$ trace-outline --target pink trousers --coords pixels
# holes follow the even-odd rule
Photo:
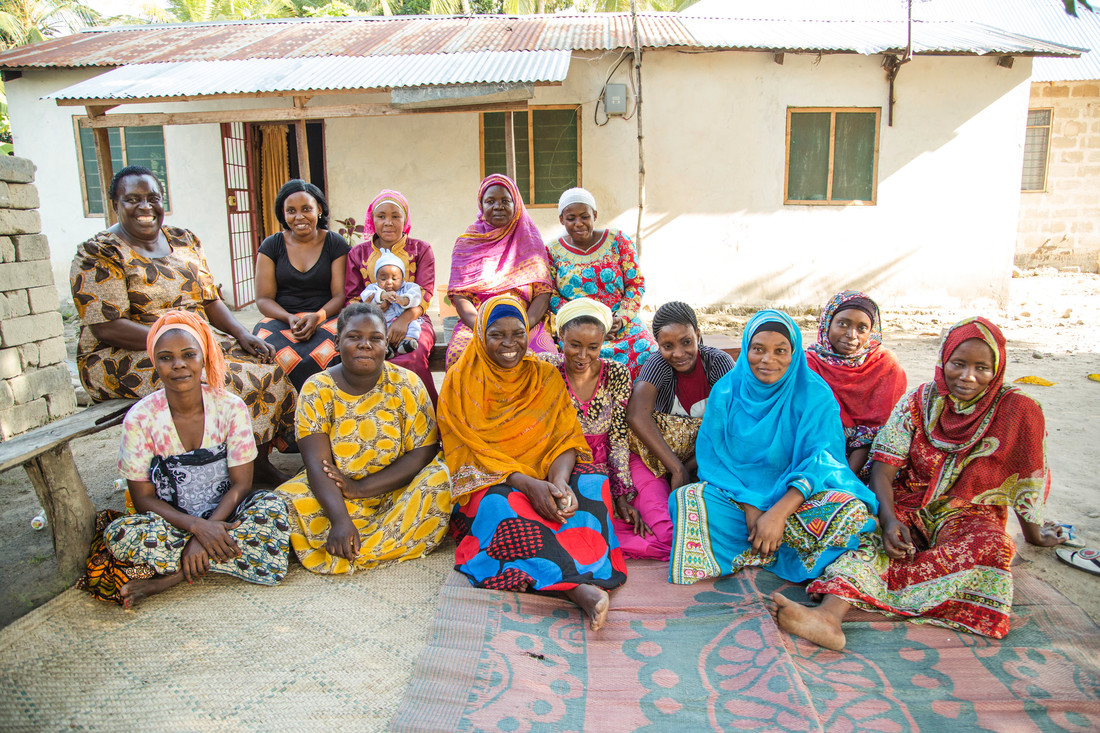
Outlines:
[[[633,483],[637,494],[632,504],[652,533],[644,537],[636,535],[631,525],[619,519],[612,520],[616,535],[624,556],[629,558],[669,560],[673,538],[673,524],[671,520],[668,505],[670,486],[666,477],[655,477],[637,455],[631,454],[629,466]]]

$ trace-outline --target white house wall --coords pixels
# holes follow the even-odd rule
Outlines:
[[[767,53],[649,51],[644,54],[644,109],[647,207],[643,227],[643,270],[648,280],[648,305],[680,298],[698,304],[818,305],[843,286],[869,289],[886,303],[979,303],[1001,300],[1005,296],[1014,247],[1030,61],[1018,58],[1012,69],[1000,68],[989,58],[917,58],[902,68],[896,85],[895,127],[886,126],[887,87],[880,57],[788,55],[781,66]],[[437,285],[445,286],[453,241],[475,217],[480,166],[477,114],[449,113],[327,120],[325,133],[328,194],[334,216],[361,219],[367,203],[380,188],[400,189],[411,201],[413,236],[432,242],[437,256]],[[882,107],[877,206],[783,206],[785,122],[787,106]],[[102,219],[84,219],[71,117],[82,109],[60,107],[39,97],[88,77],[88,71],[29,71],[7,86],[17,153],[37,163],[44,230],[49,237],[59,289],[66,296],[69,265],[75,245],[102,228]],[[636,121],[614,118],[602,127],[593,122],[594,103],[618,54],[575,54],[569,77],[561,87],[538,87],[533,104],[582,104],[582,182],[600,201],[600,221],[634,233],[637,213]],[[231,282],[219,126],[189,125],[165,128],[167,163],[173,210],[168,222],[192,229],[205,243],[210,266],[228,296]],[[123,106],[126,112],[248,108],[287,104],[281,100],[250,100]],[[548,240],[560,232],[555,208],[532,208],[532,216]],[[314,97],[313,105],[385,100],[387,95]],[[627,60],[611,81],[626,82]]]

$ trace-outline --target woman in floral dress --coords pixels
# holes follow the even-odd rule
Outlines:
[[[612,229],[596,229],[597,208],[594,197],[582,187],[564,191],[559,201],[559,220],[565,228],[565,234],[548,247],[554,286],[550,301],[550,311],[556,314],[563,304],[574,299],[584,297],[597,299],[612,310],[613,322],[600,354],[601,358],[612,359],[627,367],[633,381],[649,356],[658,351],[656,342],[638,316],[646,282],[638,267],[636,250],[630,239],[620,231]]]

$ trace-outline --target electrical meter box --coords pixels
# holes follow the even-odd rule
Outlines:
[[[626,115],[627,99],[627,88],[625,84],[608,84],[605,86],[604,99],[605,111],[608,116],[619,115],[617,116]]]

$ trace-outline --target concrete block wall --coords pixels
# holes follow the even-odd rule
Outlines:
[[[1031,86],[1029,107],[1053,109],[1046,192],[1022,192],[1015,263],[1022,266],[1048,265],[1057,266],[1079,266],[1082,271],[1097,272],[1100,265],[1100,81],[1077,82],[1035,82]]]
[[[66,351],[58,294],[51,269],[49,245],[41,228],[38,210],[39,198],[34,182],[35,166],[29,160],[0,155],[0,440],[4,440],[76,411],[76,397],[65,361]]]

